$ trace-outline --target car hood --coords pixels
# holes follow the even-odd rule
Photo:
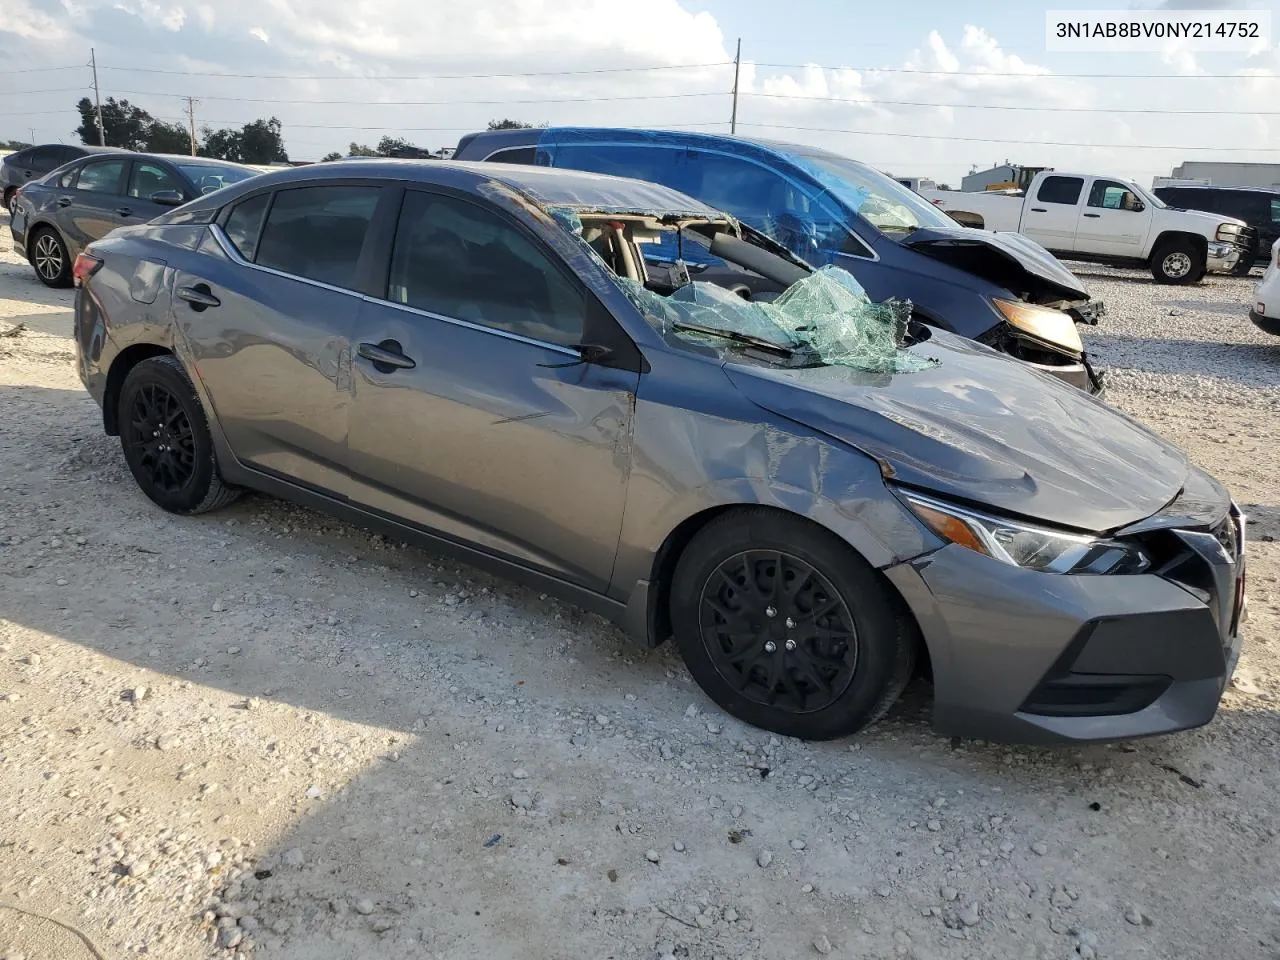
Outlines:
[[[1191,218],[1205,224],[1205,229],[1215,231],[1220,224],[1234,224],[1244,227],[1249,226],[1246,222],[1238,218],[1199,210],[1180,208],[1169,205],[1164,212],[1176,213],[1180,219],[1185,218]]]
[[[1061,300],[1087,300],[1089,295],[1082,283],[1048,250],[1021,234],[1006,232],[997,233],[958,226],[921,228],[914,231],[902,241],[909,248],[989,280],[1016,293],[1025,294],[1031,302],[1046,303]]]
[[[937,359],[939,364],[917,372],[880,375],[837,365],[797,368],[731,361],[724,368],[731,382],[758,406],[846,443],[878,461],[886,477],[907,486],[1044,523],[1093,532],[1110,531],[1151,516],[1178,496],[1189,470],[1185,454],[1138,423],[1081,391],[984,347],[938,330],[929,339],[908,349]]]

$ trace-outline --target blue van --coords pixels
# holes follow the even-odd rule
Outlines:
[[[872,299],[909,298],[918,319],[1009,353],[1091,393],[1101,392],[1101,379],[1086,357],[1076,323],[1096,323],[1104,308],[1051,253],[1019,234],[986,232],[963,227],[919,195],[865,164],[819,148],[712,134],[599,128],[553,128],[493,131],[468,135],[459,142],[453,159],[555,166],[630,177],[666,185],[728,212],[815,266],[834,264],[852,273]],[[647,252],[646,260],[675,260],[677,251],[660,248]],[[686,248],[680,252],[693,271],[708,264]]]

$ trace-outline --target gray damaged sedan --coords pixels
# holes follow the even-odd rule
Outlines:
[[[651,647],[673,636],[693,676],[722,708],[753,725],[802,738],[849,735],[885,714],[914,673],[932,678],[936,728],[950,734],[1035,743],[1126,738],[1185,729],[1210,721],[1238,656],[1244,607],[1244,519],[1224,488],[1168,443],[1102,403],[982,346],[912,322],[909,302],[870,303],[848,273],[811,269],[763,236],[693,199],[654,184],[546,168],[384,160],[315,166],[255,178],[93,243],[78,259],[75,331],[80,374],[143,492],[165,510],[190,515],[225,505],[243,488],[287,498],[468,560],[599,612]],[[681,263],[647,267],[642,247],[670,241],[718,260],[720,282],[691,282]],[[752,277],[785,284],[785,293],[752,295]]]

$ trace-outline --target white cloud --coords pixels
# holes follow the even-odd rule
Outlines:
[[[282,121],[291,154],[307,158],[390,133],[435,148],[500,117],[561,124],[691,127],[727,132],[732,66],[627,72],[446,79],[438,74],[503,74],[720,63],[733,59],[720,24],[687,0],[651,0],[642,6],[607,0],[474,0],[425,8],[416,0],[58,0],[78,12],[50,17],[32,5],[52,0],[0,0],[0,57],[17,67],[80,62],[88,45],[96,45],[104,95],[123,95],[161,117],[181,119],[180,93],[201,98],[200,122],[223,127],[275,114]],[[1276,117],[1234,117],[1223,111],[1273,111],[1278,52],[1216,60],[1210,73],[1238,72],[1236,80],[1188,74],[1211,61],[1171,49],[1163,67],[1171,80],[1119,82],[1059,76],[1034,58],[1007,50],[999,30],[972,24],[945,34],[923,22],[913,47],[879,59],[894,69],[777,68],[743,61],[738,116],[742,134],[820,144],[897,172],[956,180],[968,167],[1011,159],[1022,163],[1105,170],[1146,177],[1191,158],[1267,159],[1265,155],[1141,149],[1152,142],[1261,147],[1280,142]],[[77,123],[69,94],[30,97],[23,109],[51,111],[33,123],[64,138]],[[341,74],[345,81],[214,78],[212,74]],[[1182,117],[1107,112],[1158,107],[1208,110],[1213,114]],[[188,71],[191,77],[164,77],[110,69],[129,66]],[[768,61],[771,46],[762,38],[746,51]],[[422,73],[438,76],[415,80],[385,79]]]

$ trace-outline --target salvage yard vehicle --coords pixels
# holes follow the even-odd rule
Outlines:
[[[74,144],[45,144],[31,146],[5,155],[0,162],[0,189],[4,208],[11,210],[14,198],[20,189],[30,181],[37,180],[54,169],[73,160],[94,153],[121,152],[116,148]]]
[[[40,280],[50,287],[71,286],[73,259],[86,244],[105,235],[116,227],[144,222],[189,200],[258,175],[258,171],[239,164],[203,158],[119,151],[104,153],[99,151],[80,161],[64,165],[24,187],[13,199],[10,226],[14,250],[31,264]]]
[[[1176,284],[1198,283],[1207,272],[1232,272],[1241,257],[1251,256],[1255,232],[1243,221],[1227,216],[1172,208],[1133,181],[1113,177],[1055,171],[1038,172],[1023,197],[960,191],[927,191],[924,196],[942,210],[988,231],[1012,231],[1029,237],[1063,259],[1148,268],[1157,282]]]
[[[1267,333],[1280,336],[1280,238],[1272,244],[1270,259],[1255,293],[1256,302],[1254,307],[1250,312],[1250,318],[1257,327]]]
[[[1152,192],[1172,208],[1204,211],[1237,218],[1246,223],[1255,231],[1256,236],[1254,245],[1240,257],[1235,271],[1236,275],[1247,275],[1257,262],[1267,266],[1267,257],[1275,240],[1280,238],[1280,188],[1235,187],[1200,185],[1171,184],[1154,188]]]
[[[1096,324],[1105,306],[1091,297],[1076,277],[1043,248],[1015,234],[1001,235],[966,229],[892,178],[849,158],[813,147],[710,134],[600,128],[553,128],[542,130],[491,131],[468,135],[460,141],[454,159],[545,165],[632,177],[665,185],[725,211],[777,241],[810,264],[833,264],[851,272],[872,298],[909,297],[917,319],[996,348],[1094,394],[1102,391],[1102,381],[1087,359],[1076,323]],[[646,259],[668,264],[679,259],[696,272],[706,267],[705,260],[667,244],[646,247]]]
[[[728,713],[768,730],[808,739],[849,735],[884,714],[920,664],[933,676],[936,727],[952,734],[1032,742],[1114,739],[1173,731],[1209,722],[1238,656],[1244,601],[1243,519],[1225,489],[1174,447],[1105,404],[1006,355],[915,321],[905,300],[872,301],[847,271],[812,267],[736,219],[664,186],[574,171],[488,164],[378,160],[317,165],[247,181],[91,244],[78,259],[74,328],[78,371],[142,492],[167,511],[190,515],[225,505],[244,487],[295,500],[499,572],[607,616],[650,647],[673,636],[694,678]],[[669,238],[786,287],[773,301],[746,301],[721,285],[648,272],[640,247]]]

